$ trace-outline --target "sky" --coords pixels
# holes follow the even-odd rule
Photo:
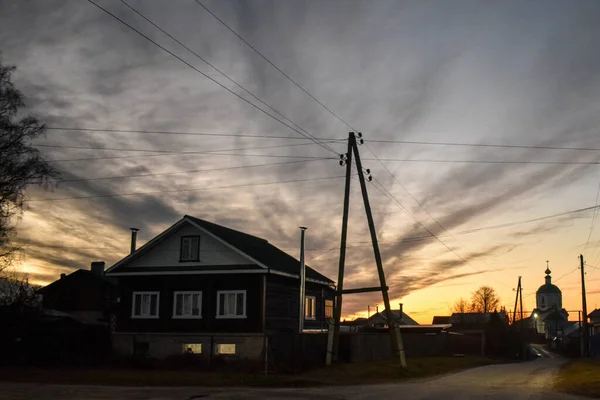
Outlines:
[[[301,226],[307,226],[307,264],[337,281],[345,170],[337,164],[350,130],[362,132],[366,144],[358,148],[374,179],[367,185],[393,309],[402,301],[405,311],[420,323],[430,323],[433,315],[449,315],[454,302],[486,284],[495,288],[507,310],[513,308],[518,277],[522,275],[525,310],[535,308],[535,291],[543,282],[547,259],[555,281],[563,292],[563,304],[575,321],[581,305],[579,254],[585,255],[589,311],[600,305],[600,229],[591,210],[531,222],[527,221],[596,205],[600,177],[600,101],[600,4],[596,1],[335,1],[201,1],[207,8],[263,55],[264,59],[194,0],[161,1],[139,0],[97,0],[98,4],[173,54],[169,54],[89,2],[81,0],[0,1],[0,55],[2,63],[18,66],[12,80],[27,98],[28,111],[52,128],[35,142],[45,158],[61,171],[63,181],[50,193],[31,186],[26,210],[15,224],[24,250],[20,267],[36,283],[45,284],[99,259],[111,265],[129,253],[130,227],[140,228],[138,243],[143,244],[187,214],[260,236],[297,258]],[[379,284],[356,173],[352,180],[345,289]],[[380,293],[344,296],[344,317],[365,316],[368,306],[383,308]],[[468,143],[580,148],[569,150],[391,143],[382,141]],[[188,48],[189,52],[134,11],[146,17]]]

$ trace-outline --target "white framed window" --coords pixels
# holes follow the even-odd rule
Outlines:
[[[305,319],[310,320],[315,320],[315,312],[316,298],[313,296],[306,296],[305,299]]]
[[[334,304],[333,300],[326,299],[325,301],[324,310],[324,315],[326,319],[328,319],[333,318],[334,308]]]
[[[181,236],[181,246],[180,261],[199,261],[199,252],[200,236]]]
[[[221,355],[235,355],[236,353],[236,344],[217,344],[216,346],[215,353]]]
[[[159,302],[160,292],[133,292],[132,305],[132,318],[159,318]]]
[[[217,313],[216,318],[246,318],[246,290],[232,291],[217,291]]]
[[[173,314],[173,318],[180,318],[184,319],[193,318],[202,318],[202,291],[174,291]]]
[[[183,353],[192,354],[202,354],[202,344],[200,343],[190,343],[188,344],[183,344],[182,348],[183,352]]]

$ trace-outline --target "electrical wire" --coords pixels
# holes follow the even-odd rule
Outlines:
[[[299,130],[266,111],[242,96],[235,92],[197,68],[160,44],[134,27],[92,0],[86,0],[91,4],[95,6],[130,29],[132,30],[145,39],[161,49],[187,66],[203,76],[246,103],[283,125],[303,136],[318,143],[318,140],[311,138]],[[331,152],[338,153],[322,144],[319,145]]]
[[[322,161],[317,159],[311,159],[307,160],[298,160],[294,161],[270,163],[238,166],[218,168],[202,169],[171,172],[157,173],[153,173],[130,175],[112,176],[89,178],[67,179],[57,181],[60,183],[70,183],[84,181],[111,180],[114,179],[125,179],[141,177],[158,176],[175,175],[193,173],[209,172],[239,169],[255,168],[260,167],[271,166],[284,165],[317,161]]]
[[[444,231],[462,247],[465,252],[466,250],[464,246],[457,238],[453,236],[451,232],[436,219],[412,194],[382,161],[368,145],[366,142],[365,146],[378,162],[391,176],[419,207],[421,209]],[[419,220],[412,214],[408,213],[412,218],[420,224],[443,245],[466,264],[470,266],[478,272],[486,272],[477,268],[469,262],[457,252],[447,245],[436,235],[432,232]],[[407,212],[406,206],[402,205],[402,209]],[[506,285],[504,282],[498,281],[494,278],[491,278],[502,284]],[[379,182],[382,187],[383,185]],[[390,195],[392,195],[390,191]]]
[[[104,147],[82,146],[64,145],[52,144],[44,144],[34,143],[33,146],[47,148],[59,148],[85,150],[115,151],[134,152],[157,153],[172,154],[209,154],[214,152],[237,151],[241,151],[257,149],[283,148],[288,147],[294,147],[314,145],[318,143],[312,142],[306,143],[301,143],[285,144],[261,146],[236,148],[230,149],[222,149],[198,151],[166,150],[165,150],[130,148],[118,148]],[[339,142],[339,140],[326,142],[329,143]]]
[[[194,56],[208,65],[232,83],[244,91],[287,121],[308,135],[314,138],[314,135],[313,135],[297,124],[292,121],[278,110],[274,108],[226,74],[211,63],[170,34],[148,18],[143,14],[125,1],[124,0],[120,0],[122,4],[123,4],[140,16],[149,23],[178,44]],[[332,152],[336,152],[331,147],[327,146]]]
[[[599,210],[597,209],[596,209],[592,216],[592,218],[588,235],[585,245],[582,252],[584,255],[590,241],[595,225],[597,218]],[[598,205],[600,201],[600,183],[599,181],[595,200],[595,204]],[[600,244],[600,240],[598,244],[590,254],[594,254],[596,249]]]
[[[237,32],[228,25],[199,0],[195,0],[200,6],[210,14],[224,26],[263,59],[285,77],[292,83],[306,94],[313,100],[353,131],[356,130],[351,126],[343,119],[324,104],[293,79],[276,65],[265,56],[262,53],[246,40]]]
[[[125,193],[107,194],[95,195],[77,196],[57,198],[46,198],[26,200],[25,203],[42,202],[48,202],[68,200],[101,198],[120,197],[142,195],[173,193],[184,192],[194,192],[221,189],[226,189],[243,187],[262,186],[277,184],[291,183],[324,180],[344,178],[346,176],[332,176],[328,177],[322,177],[302,179],[288,180],[277,181],[235,185],[195,188],[166,190],[143,192]]]
[[[243,134],[221,133],[188,132],[172,131],[133,130],[121,129],[82,128],[54,127],[45,127],[46,130],[60,131],[73,132],[71,131],[116,133],[156,134],[167,135],[182,135],[197,136],[220,137],[251,138],[281,139],[292,140],[307,140],[303,137],[293,136],[280,136],[256,134]],[[334,138],[316,138],[319,140],[338,140]]]
[[[586,151],[593,151],[595,152],[600,151],[600,148],[567,147],[551,146],[529,145],[511,145],[495,144],[473,143],[442,142],[418,141],[396,140],[379,140],[376,139],[368,141],[372,143],[401,144],[423,145],[446,146],[471,147],[501,148],[520,149],[531,149],[554,150]]]

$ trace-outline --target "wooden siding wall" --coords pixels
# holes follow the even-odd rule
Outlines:
[[[266,303],[266,328],[267,332],[287,332],[298,331],[299,319],[299,280],[292,278],[275,275],[269,275],[267,280]],[[322,329],[327,328],[327,324],[324,318],[324,299],[334,299],[334,290],[328,287],[310,282],[306,282],[306,296],[312,296],[316,298],[315,315],[315,320],[305,320],[304,325],[306,329]]]
[[[225,274],[223,275],[185,275],[163,276],[138,276],[124,277],[120,278],[121,293],[116,331],[121,332],[222,332],[262,332],[261,301],[260,303],[262,274],[247,274],[243,275]],[[217,308],[217,293],[221,290],[246,290],[246,319],[215,319]],[[174,296],[174,291],[202,291],[202,319],[172,319]],[[132,295],[134,291],[160,291],[159,308],[159,318],[149,319],[131,318],[132,304]]]
[[[235,265],[254,264],[250,260],[188,223],[186,223],[149,251],[128,263],[128,267],[160,267],[180,265],[191,266],[216,265]],[[180,262],[181,240],[181,236],[200,236],[200,262]]]

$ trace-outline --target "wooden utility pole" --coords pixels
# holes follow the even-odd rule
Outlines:
[[[524,318],[523,303],[522,291],[523,289],[521,283],[521,277],[519,277],[519,290],[520,308],[520,318],[522,322]],[[521,330],[523,330],[523,325],[521,322]]]
[[[356,139],[354,132],[350,132],[348,140],[348,152],[345,157],[342,154],[342,160],[340,163],[346,162],[346,182],[344,204],[344,211],[342,225],[342,236],[341,241],[336,308],[335,311],[335,322],[333,340],[333,359],[338,360],[339,344],[339,326],[341,317],[342,299],[342,294],[363,293],[368,292],[381,291],[385,307],[385,314],[389,329],[391,345],[395,355],[400,359],[402,368],[406,368],[406,362],[405,353],[399,329],[396,325],[391,309],[390,300],[378,244],[377,236],[371,210],[364,176]],[[379,287],[375,287],[345,290],[343,288],[343,279],[345,263],[345,257],[349,201],[352,157],[352,153],[355,156],[358,175],[374,253],[380,285]],[[358,133],[359,139],[362,135]]]
[[[516,290],[515,303],[513,311],[513,324],[517,323],[516,322],[516,315],[518,303],[519,295],[519,290],[521,283],[521,277],[519,276],[517,288]]]
[[[340,252],[338,276],[336,299],[334,313],[334,325],[332,343],[330,347],[328,344],[328,349],[331,349],[332,354],[328,354],[327,363],[329,365],[332,359],[338,362],[339,348],[339,336],[342,306],[342,298],[345,262],[348,221],[352,164],[352,155],[353,143],[355,144],[354,133],[349,133],[348,144],[346,156],[346,171],[345,184],[341,238]]]
[[[582,288],[582,325],[583,333],[582,331],[583,341],[583,348],[582,357],[588,357],[589,351],[589,335],[588,337],[587,310],[586,293],[585,284],[584,259],[583,255],[580,255],[581,282]]]

